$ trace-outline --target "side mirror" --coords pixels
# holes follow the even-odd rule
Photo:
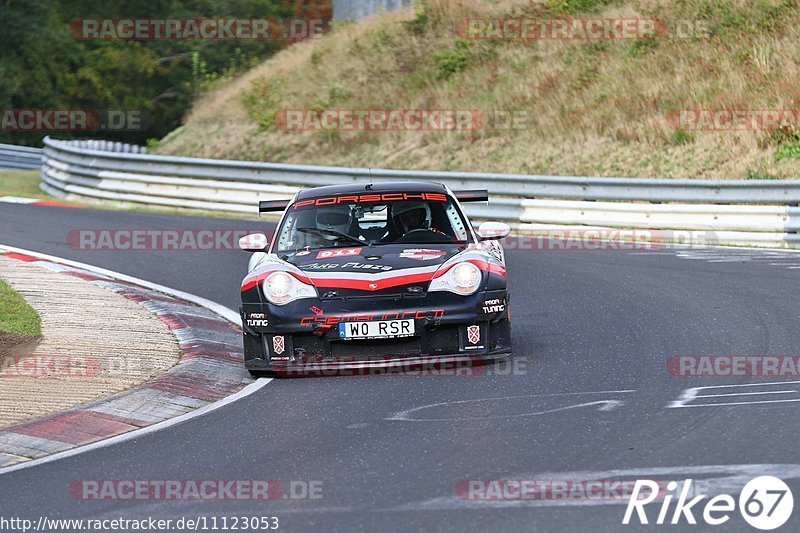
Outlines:
[[[508,224],[500,222],[484,222],[479,227],[477,232],[481,241],[498,240],[505,238],[510,233],[511,229]]]
[[[266,250],[269,245],[268,237],[262,233],[254,233],[243,236],[239,240],[239,249],[250,252],[262,252]]]

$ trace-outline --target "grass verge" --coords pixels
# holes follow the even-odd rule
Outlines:
[[[39,315],[23,298],[20,294],[15,291],[4,281],[0,279],[0,363],[6,355],[15,355],[11,352],[15,347],[35,341],[41,336],[41,323]]]
[[[15,196],[28,198],[47,199],[54,199],[39,189],[40,177],[40,170],[8,170],[6,171],[0,171],[0,196]]]
[[[30,337],[35,337],[41,335],[41,324],[40,319],[37,313],[24,299],[20,294],[13,290],[7,282],[0,280],[0,334],[7,333],[13,333]]]

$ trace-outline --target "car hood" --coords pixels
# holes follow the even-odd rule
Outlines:
[[[426,286],[441,265],[455,255],[465,250],[467,245],[418,245],[414,244],[396,245],[393,244],[369,247],[342,247],[317,250],[301,250],[297,252],[281,255],[281,259],[297,267],[318,289],[337,289],[346,293],[353,291],[383,292],[395,290],[399,287],[418,284]]]
[[[371,247],[342,247],[308,251],[302,250],[295,253],[284,254],[280,257],[310,275],[327,272],[375,274],[400,271],[440,265],[459,252],[465,250],[465,245],[383,245]]]
[[[266,254],[242,282],[242,293],[255,287],[274,271],[281,270],[291,274],[301,282],[315,286],[323,298],[362,296],[396,295],[399,291],[424,295],[431,280],[459,260],[468,260],[482,269],[505,276],[505,267],[488,252],[475,245],[430,244],[426,245],[407,244],[357,247],[344,247],[275,254]]]

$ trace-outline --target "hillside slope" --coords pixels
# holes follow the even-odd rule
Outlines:
[[[721,178],[798,177],[800,140],[794,110],[800,108],[800,14],[795,1],[727,0],[638,1],[552,0],[547,4],[516,0],[504,0],[490,4],[471,0],[429,0],[411,11],[383,14],[355,24],[336,25],[329,35],[293,46],[200,99],[181,127],[162,139],[158,153],[280,162],[440,170],[458,170],[571,175]],[[482,128],[466,131],[373,131],[355,130],[289,131],[281,125],[285,110],[479,110]],[[657,19],[655,34],[635,33],[635,38],[610,40],[552,39],[475,39],[465,32],[465,18],[564,19]],[[724,120],[735,112],[744,127],[730,130]],[[514,115],[517,128],[502,127],[499,117]],[[725,110],[725,114],[686,114],[685,110]],[[789,110],[776,118],[764,110]],[[675,116],[701,119],[675,122]]]

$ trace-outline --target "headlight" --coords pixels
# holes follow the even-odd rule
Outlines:
[[[462,262],[453,267],[443,275],[433,280],[428,288],[429,292],[434,291],[448,291],[463,295],[470,295],[477,291],[480,285],[482,278],[481,271],[473,264],[469,262]]]
[[[276,271],[267,276],[263,283],[263,288],[267,299],[272,303],[278,305],[282,305],[298,299],[316,297],[316,291],[313,287],[298,280],[293,276],[281,271]]]

